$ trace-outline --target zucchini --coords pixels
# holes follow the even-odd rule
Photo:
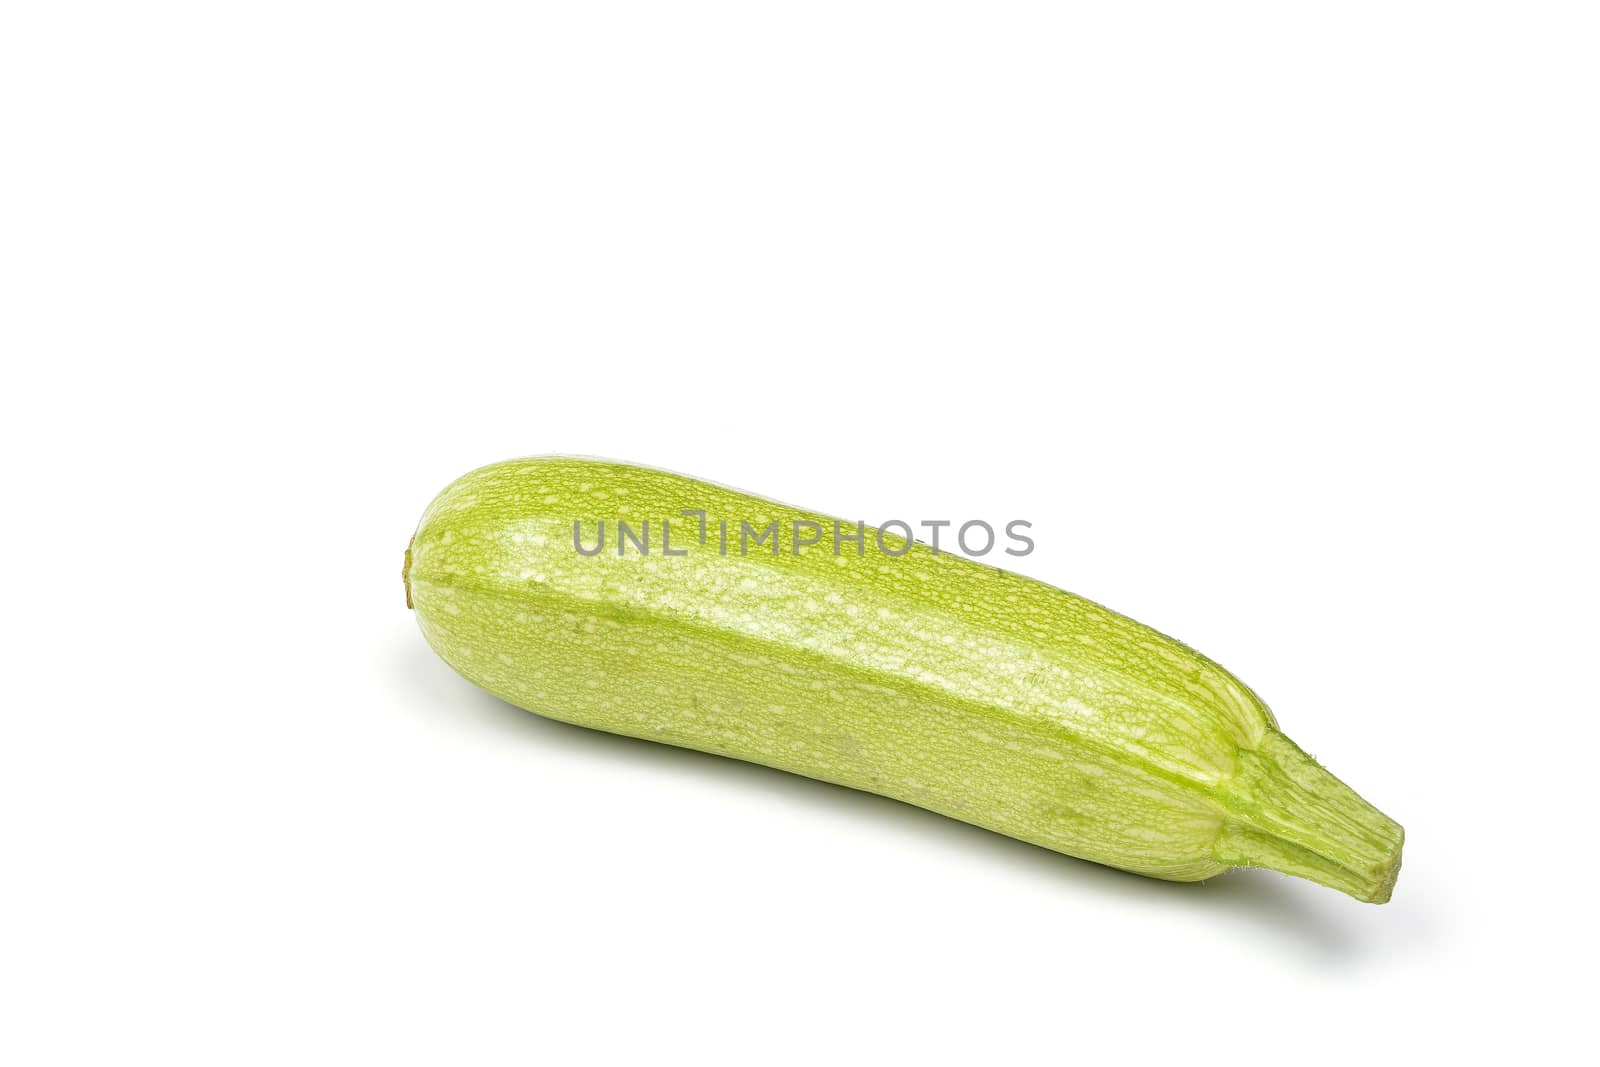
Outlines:
[[[1264,867],[1306,878],[1372,903],[1388,901],[1400,866],[1403,830],[1282,735],[1270,710],[1249,688],[1207,657],[1137,622],[1054,587],[901,537],[655,469],[592,459],[541,456],[486,466],[449,485],[426,509],[405,556],[405,591],[427,642],[457,673],[512,704],[558,720],[742,759],[894,798],[1073,856],[1158,878],[1194,882],[1239,866]]]

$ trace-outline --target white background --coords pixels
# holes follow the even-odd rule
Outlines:
[[[1142,1062],[1364,1062],[1468,1052],[1554,1052],[1592,1039],[1596,545],[1600,36],[1590,4],[85,4],[7,4],[0,25],[0,342],[4,355],[6,665],[0,685],[0,1059],[8,1063]],[[421,509],[455,475],[500,458],[546,452],[597,454],[672,468],[847,517],[1027,517],[1039,546],[1017,569],[1109,604],[1205,650],[1255,686],[1301,743],[1408,828],[1406,862],[1393,903],[1379,908],[1261,871],[1175,886],[1110,872],[895,804],[754,767],[554,725],[479,693],[431,654],[402,601],[400,557]]]

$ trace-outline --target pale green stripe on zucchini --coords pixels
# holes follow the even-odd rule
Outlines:
[[[429,505],[406,553],[406,595],[432,648],[465,678],[515,705],[567,722],[739,758],[899,799],[1060,852],[1155,877],[1192,882],[1238,866],[1260,866],[1298,875],[1375,903],[1388,900],[1400,865],[1403,830],[1289,742],[1256,694],[1207,657],[1132,620],[1054,587],[915,543],[900,557],[881,553],[869,526],[863,555],[833,552],[834,519],[656,469],[589,459],[542,457],[492,465],[462,477]],[[782,550],[738,552],[738,523],[761,527],[778,520]],[[616,551],[616,521],[651,525],[650,553]],[[788,536],[796,519],[821,524],[823,540],[796,553]],[[591,549],[601,519],[607,530],[606,551],[587,557],[574,548],[574,521]],[[661,520],[671,520],[672,545],[688,555],[665,557],[660,552]],[[717,520],[728,519],[736,536],[725,556],[718,549]],[[686,508],[709,514],[709,537],[703,546]]]

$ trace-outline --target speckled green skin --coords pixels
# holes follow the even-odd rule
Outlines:
[[[1364,900],[1387,900],[1399,867],[1402,831],[1284,738],[1267,708],[1250,690],[1213,661],[1137,622],[1048,585],[915,543],[900,557],[881,552],[869,527],[862,555],[851,543],[833,552],[834,519],[678,475],[601,460],[543,456],[493,465],[461,477],[428,507],[407,552],[407,594],[430,646],[465,678],[514,704],[558,720],[739,758],[895,798],[1074,856],[1164,879],[1198,881],[1239,865],[1269,866],[1333,886]],[[738,555],[739,521],[761,528],[776,517],[783,532],[778,555],[763,547]],[[616,520],[650,524],[650,553],[616,551]],[[798,519],[820,524],[822,543],[793,552],[790,523]],[[574,549],[574,519],[592,549],[599,519],[606,522],[606,551],[591,558]],[[687,509],[704,510],[710,524],[703,546]],[[733,528],[728,555],[719,554],[718,518]],[[661,520],[670,523],[674,557],[661,555]]]

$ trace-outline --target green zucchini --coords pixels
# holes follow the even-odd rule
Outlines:
[[[1327,885],[1367,902],[1388,901],[1400,866],[1403,830],[1282,735],[1271,712],[1249,688],[1207,657],[1124,616],[1048,585],[896,536],[663,471],[592,459],[541,456],[482,467],[451,484],[427,508],[406,552],[405,591],[428,643],[460,675],[512,704],[558,720],[742,759],[894,798],[1074,856],[1165,880],[1200,881],[1237,866],[1266,867]]]

